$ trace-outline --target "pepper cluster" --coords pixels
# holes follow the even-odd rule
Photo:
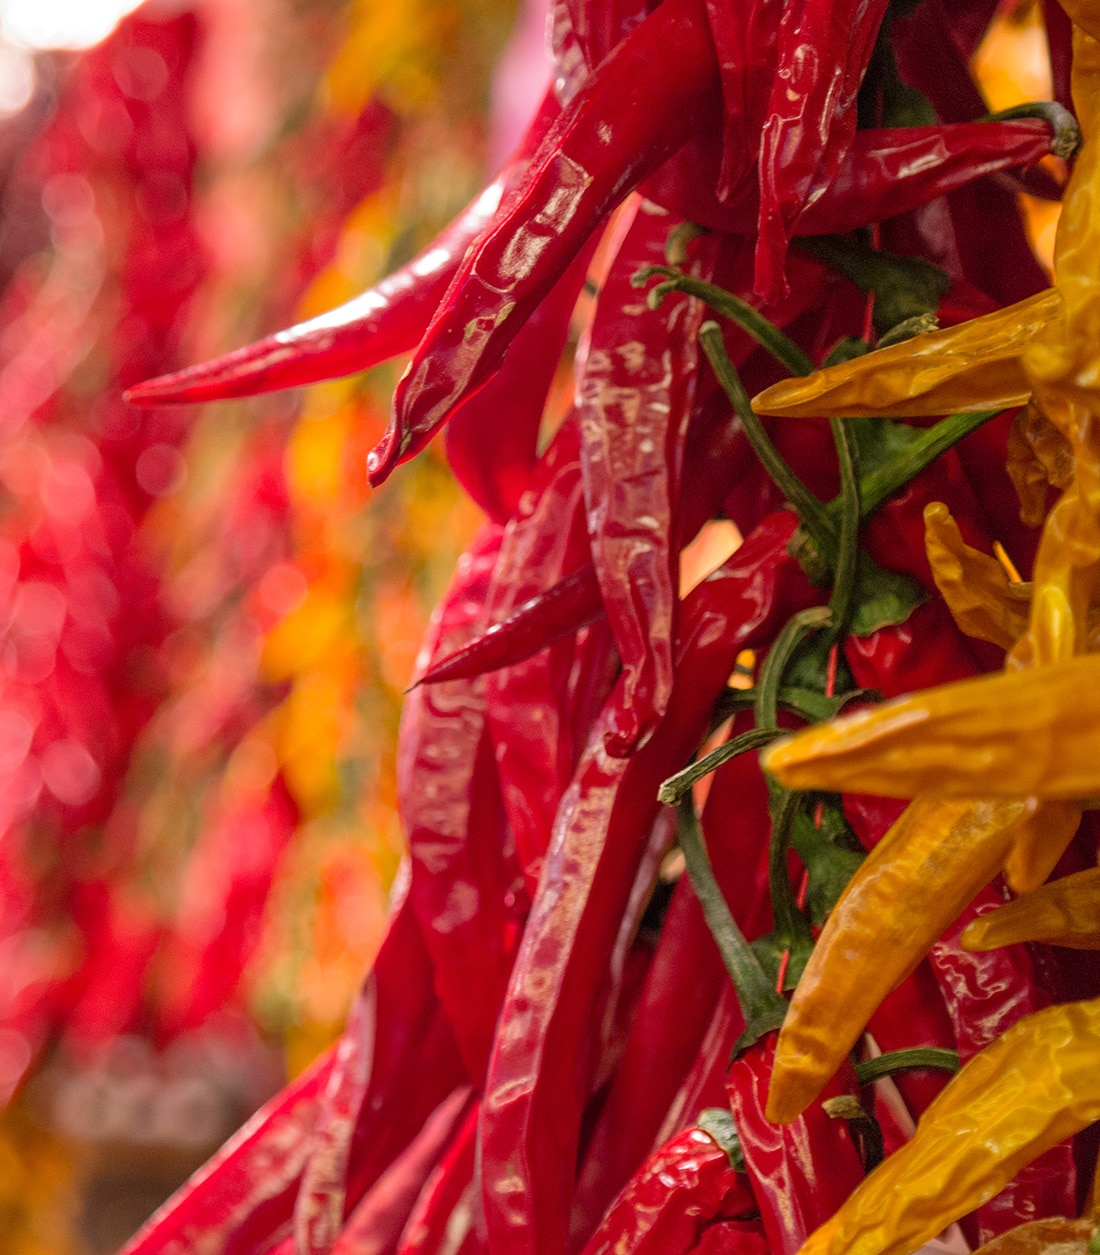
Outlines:
[[[1100,974],[1065,950],[1094,940],[1096,757],[1090,746],[1094,586],[1100,557],[1094,428],[1098,293],[1092,211],[1100,137],[1099,22],[1087,4],[1043,8],[1053,94],[1059,99],[987,117],[967,63],[999,5],[771,0],[557,0],[551,14],[554,83],[515,158],[428,250],[350,304],[218,360],[132,388],[139,404],[240,396],[335,376],[413,352],[368,472],[377,485],[444,426],[454,473],[487,516],[432,623],[401,724],[397,791],[410,855],[389,931],[338,1045],[254,1119],[128,1246],[127,1255],[164,1251],[431,1252],[910,1252],[957,1221],[968,1243],[1088,1243],[1095,1144],[1076,1135],[1100,1116],[1093,1050]],[[1053,290],[1027,244],[1017,191],[1061,199],[1064,166],[1082,139],[1070,112],[1070,73],[1085,140],[1065,193]],[[545,431],[546,398],[586,279],[596,292],[576,355],[573,408],[552,433]],[[700,573],[691,561],[716,518],[735,524],[743,542]],[[1001,874],[1021,899],[1004,908]]]

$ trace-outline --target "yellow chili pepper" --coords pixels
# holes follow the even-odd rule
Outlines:
[[[901,343],[803,377],[788,379],[769,387],[753,399],[753,409],[762,414],[796,417],[912,417],[1011,407],[1026,403],[1033,388],[1022,366],[1022,353],[1046,325],[1059,320],[1062,301],[1057,289],[1050,289],[1016,304],[953,327],[913,337]]]
[[[962,934],[962,945],[968,950],[987,950],[1020,942],[1037,941],[1079,949],[1100,950],[1100,868],[1094,868],[1056,880],[972,922]]]
[[[911,804],[860,866],[829,917],[799,981],[779,1035],[766,1114],[774,1123],[790,1123],[816,1097],[863,1033],[869,1019],[884,998],[908,976],[958,914],[1001,869],[1010,846],[1014,827],[1028,814],[1032,804],[1019,801],[945,801],[922,797]]]
[[[911,1141],[883,1161],[827,1223],[811,1234],[800,1255],[908,1255],[952,1222],[997,1194],[1027,1162],[1100,1118],[1100,1070],[1096,1065],[1095,1043],[1100,1033],[1100,1000],[1052,1007],[1022,1020],[969,1061],[925,1112]]]
[[[936,584],[958,626],[968,635],[991,642],[1008,651],[1028,628],[1032,588],[1028,584],[1011,582],[1002,564],[993,557],[982,553],[964,542],[955,521],[943,503],[933,502],[924,511],[926,549]]]
[[[1043,1255],[1048,1252],[1058,1255],[1087,1255],[1089,1243],[1097,1230],[1096,1221],[1090,1218],[1074,1219],[1056,1217],[1028,1222],[999,1235],[978,1249],[973,1255]]]
[[[1004,869],[1006,878],[1013,891],[1019,894],[1030,894],[1045,883],[1075,835],[1080,824],[1082,807],[1074,802],[1055,800],[1047,800],[1019,826]]]
[[[1100,754],[1097,747],[1097,729],[1100,725],[1100,656],[1088,655],[1022,671],[1010,672],[934,687],[828,723],[815,725],[766,749],[760,761],[787,788],[863,792],[902,798],[931,793],[946,797],[1036,797],[1071,800],[1100,795]]]
[[[1050,487],[1066,489],[1073,480],[1074,466],[1073,450],[1068,440],[1033,403],[1015,415],[1008,437],[1006,468],[1015,488],[1020,505],[1020,519],[1029,526],[1040,526],[1045,519],[1047,494]]]

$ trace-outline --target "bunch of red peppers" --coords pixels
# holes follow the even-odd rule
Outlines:
[[[845,711],[886,728],[890,698],[1000,670],[1030,611],[1020,571],[1053,588],[1051,549],[1087,550],[1091,514],[1054,536],[1059,491],[1086,501],[1088,371],[1075,375],[1074,430],[1042,390],[1038,365],[1018,383],[1019,341],[1064,318],[1077,346],[1089,274],[1071,269],[1091,228],[1084,175],[1099,134],[1071,111],[1091,82],[1097,18],[1088,5],[1043,4],[1052,99],[989,116],[968,65],[1001,2],[931,0],[554,0],[549,31],[554,81],[519,149],[490,186],[417,258],[345,306],[224,357],[132,388],[139,405],[243,396],[345,374],[412,353],[368,473],[378,487],[442,428],[453,472],[487,516],[430,627],[401,725],[397,784],[408,855],[388,934],[337,1047],[264,1109],[127,1247],[127,1252],[619,1253],[792,1255],[805,1245],[904,1255],[945,1231],[948,1245],[1090,1243],[1100,1094],[1087,1080],[1099,974],[1077,933],[1020,933],[976,950],[972,925],[1016,890],[1036,891],[1096,865],[1095,793],[991,784],[852,789],[788,780],[793,748],[759,753],[807,724],[843,739]],[[1059,201],[1077,160],[1063,227],[1054,293],[1027,240],[1019,193]],[[549,391],[585,285],[595,292],[575,357],[573,406],[553,432],[544,419]],[[712,570],[690,557],[721,519],[742,541]],[[905,707],[886,731],[916,745],[924,708]],[[1091,589],[1071,586],[1085,654]],[[864,411],[825,404],[854,379]],[[937,405],[956,377],[975,380],[963,403]],[[781,405],[811,396],[793,418]]]

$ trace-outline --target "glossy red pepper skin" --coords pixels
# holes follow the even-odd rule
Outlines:
[[[1022,1018],[1049,1005],[1051,1001],[1037,981],[1030,956],[1025,945],[1006,946],[986,952],[965,951],[960,944],[961,932],[974,918],[1003,904],[1003,897],[992,886],[984,889],[934,946],[928,957],[953,1024],[961,1060],[965,1062]],[[1049,1150],[1021,1170],[1005,1190],[978,1209],[965,1227],[981,1245],[1025,1220],[1071,1215],[1075,1213],[1077,1179],[1072,1144],[1069,1140]]]
[[[583,1255],[683,1255],[695,1248],[705,1226],[721,1215],[731,1218],[754,1215],[757,1206],[745,1174],[733,1171],[728,1155],[706,1131],[693,1127],[679,1134],[650,1156],[619,1195],[595,1234],[583,1247]]]
[[[733,1062],[725,1084],[753,1192],[758,1202],[770,1250],[776,1255],[794,1255],[814,1230],[831,1217],[864,1178],[863,1166],[844,1119],[829,1117],[818,1102],[813,1103],[793,1123],[781,1126],[771,1124],[764,1115],[775,1050],[776,1034],[769,1033]],[[821,1098],[855,1092],[855,1078],[848,1065],[847,1076],[832,1079]]]
[[[410,897],[405,897],[394,915],[382,947],[358,997],[338,1047],[294,1207],[294,1237],[300,1255],[327,1255],[351,1210],[420,1131],[433,1110],[466,1080],[451,1031],[434,993],[431,961]]]
[[[677,884],[622,1060],[588,1143],[573,1202],[573,1234],[588,1237],[618,1190],[656,1144],[684,1084],[700,1056],[728,978],[688,877],[683,876]],[[749,939],[768,933],[772,924],[768,880],[768,844],[770,829],[767,790],[754,755],[744,755],[729,762],[715,774],[701,818],[714,872],[735,920]],[[710,1103],[698,1101],[693,1112],[722,1101],[721,1071]],[[736,1031],[721,1054],[723,1070]],[[690,982],[684,982],[683,972],[693,973]]]
[[[410,896],[431,961],[435,992],[452,1026],[469,1078],[478,1086],[483,1079],[526,905],[521,865],[506,820],[488,723],[485,680],[460,680],[413,691],[405,703],[398,743],[398,797],[411,860]],[[430,656],[450,652],[479,627],[501,547],[502,529],[487,523],[461,560],[456,575],[433,619],[425,647]]]
[[[671,294],[656,310],[648,308],[631,279],[642,266],[661,265],[672,221],[665,212],[640,199],[598,300],[577,385],[583,477],[589,537],[603,599],[622,662],[622,723],[609,729],[607,746],[612,755],[626,755],[643,743],[667,705],[672,689],[672,649],[678,594],[679,558],[674,518],[682,487],[685,442],[695,401],[700,354],[697,332],[709,313],[700,301]],[[714,236],[700,240],[685,268],[696,277],[712,279],[719,253],[719,240]]]
[[[597,622],[587,631],[576,632],[584,621],[602,617],[602,603],[589,557],[581,483],[578,424],[571,414],[540,461],[518,515],[507,527],[486,611],[489,618],[509,623],[517,603],[531,607],[526,625],[518,615],[512,628],[501,629],[501,645],[521,643],[504,668],[486,676],[487,713],[505,810],[529,891],[534,892],[558,807],[614,679],[617,661],[607,622]],[[555,590],[570,587],[572,580],[555,583],[565,571],[584,577],[590,606],[579,614],[555,604]],[[551,585],[545,601],[530,595]],[[479,638],[488,644],[492,633]]]
[[[547,94],[519,149],[490,184],[416,257],[346,304],[215,359],[135,385],[126,392],[126,399],[137,405],[161,405],[251,396],[357,373],[413,349],[449,287],[468,248],[500,212],[502,204],[523,179],[529,160],[561,111],[551,92]]]
[[[871,55],[886,5],[885,0],[797,0],[784,6],[777,28],[777,63],[762,134],[759,161],[760,207],[757,238],[755,288],[766,297],[787,290],[783,269],[793,221],[810,205],[815,184],[823,188],[835,178],[856,134],[856,96]]]
[[[476,1101],[466,1113],[461,1124],[410,1211],[398,1245],[398,1255],[433,1255],[463,1223],[463,1212],[468,1211],[475,1177],[478,1106]],[[472,1223],[472,1215],[467,1217],[467,1224]]]
[[[855,132],[850,148],[831,182],[813,184],[805,204],[788,227],[792,236],[840,234],[911,211],[986,175],[1033,165],[1050,152],[1053,131],[1047,122],[1036,117],[992,122],[954,123],[923,127],[881,128]],[[760,191],[756,180],[745,180],[729,203],[719,200],[710,181],[698,171],[698,153],[693,147],[675,155],[643,188],[643,193],[676,215],[716,230],[751,236],[759,213]],[[688,178],[687,167],[695,161],[693,177]]]
[[[367,460],[370,483],[380,484],[398,463],[414,456],[465,397],[484,385],[497,370],[512,339],[609,211],[683,143],[697,124],[711,92],[716,68],[701,12],[701,0],[668,0],[621,42],[567,107],[537,153],[524,182],[465,258],[439,313],[433,320],[396,391],[390,428]]]
[[[580,1119],[594,1065],[586,1050],[597,996],[606,976],[606,962],[632,890],[657,807],[652,781],[677,768],[696,745],[739,650],[769,638],[793,608],[813,594],[796,563],[784,551],[796,520],[780,515],[767,520],[728,562],[694,591],[683,605],[677,654],[677,684],[670,707],[650,742],[631,759],[611,759],[602,748],[608,707],[562,803],[502,1015],[483,1108],[481,1128],[486,1218],[490,1243],[513,1252],[561,1252],[567,1242]]]
[[[483,675],[521,662],[566,636],[572,635],[605,615],[595,568],[587,562],[543,592],[537,593],[461,648],[433,663],[418,681],[421,686]]]
[[[333,1255],[390,1255],[397,1250],[411,1213],[432,1174],[464,1127],[465,1120],[474,1105],[470,1086],[462,1086],[441,1103],[406,1149],[396,1157],[350,1214],[330,1249]],[[294,1255],[293,1247],[285,1255]]]
[[[337,1053],[334,1048],[254,1115],[242,1129],[130,1239],[119,1255],[158,1255],[180,1239],[217,1242],[226,1255],[249,1255],[257,1249],[267,1249],[288,1232],[303,1165],[310,1152],[312,1136]]]
[[[538,435],[549,389],[559,366],[577,299],[586,279],[592,248],[584,248],[517,334],[498,372],[485,386],[461,404],[448,422],[445,431],[446,456],[458,481],[491,520],[503,524],[516,513],[521,496],[529,484],[537,459]]]

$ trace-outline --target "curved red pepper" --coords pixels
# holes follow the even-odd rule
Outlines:
[[[595,1234],[585,1246],[582,1255],[683,1255],[695,1248],[705,1226],[721,1215],[730,1218],[752,1215],[757,1208],[745,1174],[733,1171],[727,1152],[705,1131],[695,1126],[679,1134],[652,1155],[623,1189]]]
[[[1003,899],[992,886],[985,888],[932,948],[929,958],[954,1027],[960,1058],[964,1063],[1020,1019],[1051,1004],[1038,982],[1026,946],[1012,945],[985,952],[964,951],[960,943],[961,932],[975,918],[1003,904]],[[1026,1220],[1075,1214],[1077,1176],[1071,1141],[1066,1141],[1045,1152],[1022,1169],[1007,1188],[974,1212],[971,1225],[963,1222],[964,1232],[970,1230],[980,1246]]]
[[[727,1093],[753,1192],[758,1202],[772,1255],[794,1255],[814,1230],[830,1218],[864,1178],[863,1166],[844,1119],[830,1117],[816,1100],[793,1123],[781,1126],[769,1123],[764,1113],[775,1053],[776,1033],[769,1033],[733,1062],[727,1080]],[[822,1099],[856,1091],[854,1072],[846,1065],[846,1076],[833,1079],[822,1093]]]
[[[126,399],[137,405],[160,405],[250,396],[356,373],[414,348],[447,291],[468,248],[501,211],[502,204],[524,178],[529,160],[561,111],[549,92],[518,150],[489,185],[414,259],[342,306],[209,361],[137,384],[125,392]]]
[[[823,190],[836,176],[856,133],[856,95],[873,50],[879,27],[887,6],[884,0],[792,0],[784,5],[778,24],[776,66],[761,139],[759,162],[760,209],[756,249],[756,290],[767,297],[788,290],[783,269],[792,222],[811,205],[815,185]]]
[[[696,745],[739,651],[769,639],[791,610],[813,594],[796,563],[785,551],[797,520],[785,513],[766,520],[729,561],[690,595],[683,605],[677,650],[677,682],[669,709],[649,743],[631,759],[611,759],[602,748],[603,719],[563,803],[502,1015],[482,1112],[481,1132],[486,1218],[490,1242],[510,1251],[561,1252],[566,1243],[581,1111],[586,1103],[592,1066],[584,1051],[595,1001],[657,807],[653,782],[676,769]]]
[[[452,1240],[464,1206],[468,1209],[470,1192],[474,1181],[478,1109],[476,1102],[470,1109],[432,1175],[427,1181],[409,1216],[397,1248],[397,1255],[434,1255],[448,1239]]]
[[[243,1128],[131,1238],[119,1255],[158,1255],[176,1243],[200,1237],[205,1242],[216,1242],[225,1255],[245,1255],[268,1247],[288,1230],[302,1170],[311,1148],[312,1136],[336,1057],[335,1048],[255,1114]]]
[[[620,43],[567,107],[534,158],[528,176],[464,260],[439,313],[434,318],[395,393],[391,426],[367,461],[371,484],[380,484],[398,463],[416,455],[462,400],[485,384],[498,368],[512,339],[609,211],[666,159],[691,133],[707,103],[716,73],[712,48],[702,19],[701,0],[667,0]]]

